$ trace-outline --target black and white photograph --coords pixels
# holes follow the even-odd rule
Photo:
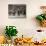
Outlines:
[[[26,4],[8,4],[8,17],[11,18],[26,18]]]

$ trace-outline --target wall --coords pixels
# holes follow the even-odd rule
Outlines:
[[[15,25],[17,27],[18,31],[19,31],[18,36],[21,36],[23,34],[25,36],[31,36],[31,34],[35,34],[36,33],[36,29],[42,29],[46,30],[45,28],[39,27],[38,23],[36,21],[35,17],[36,15],[41,13],[40,6],[45,5],[46,5],[46,0],[7,0],[9,1],[5,0],[0,0],[0,33],[1,35],[4,31],[5,26],[8,25]],[[8,4],[26,4],[27,9],[26,7],[27,11],[26,9],[27,17],[28,18],[22,19],[16,19],[18,18],[13,19],[9,19],[8,16]]]

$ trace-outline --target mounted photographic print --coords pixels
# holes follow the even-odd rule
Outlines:
[[[26,4],[9,4],[8,7],[8,17],[11,18],[26,18]]]

